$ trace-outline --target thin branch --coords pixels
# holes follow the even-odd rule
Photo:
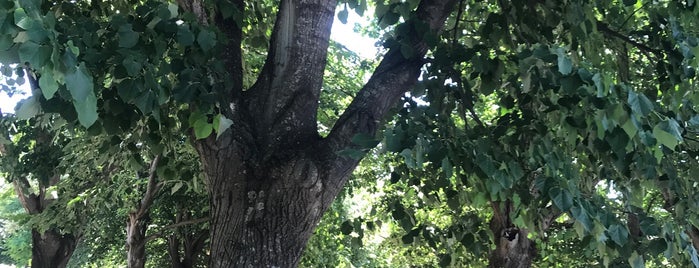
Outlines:
[[[613,37],[615,37],[625,42],[630,44],[643,51],[647,51],[656,55],[662,55],[662,51],[657,49],[652,48],[646,45],[636,41],[632,39],[627,36],[613,30],[606,24],[600,21],[597,21],[597,28],[604,33]]]
[[[163,236],[164,232],[168,230],[177,228],[182,226],[196,224],[209,221],[210,220],[209,216],[204,218],[194,219],[180,222],[166,226],[162,227],[159,231],[146,237],[146,241],[149,241]]]
[[[457,42],[459,30],[459,24],[464,8],[463,9],[464,1],[465,0],[460,0],[457,13],[454,27],[453,31],[454,31],[453,35],[452,46],[455,46]]]
[[[649,4],[651,3],[650,1],[645,3],[642,6],[632,12],[624,21],[619,28],[623,28],[630,19],[639,11],[644,8]]]

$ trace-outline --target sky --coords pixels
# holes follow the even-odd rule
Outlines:
[[[0,91],[0,110],[4,113],[14,113],[14,109],[17,102],[29,96],[28,94],[15,94],[11,97],[8,96],[4,91]],[[30,91],[27,85],[27,82],[23,87],[25,92],[29,92]],[[5,83],[4,78],[0,77],[0,83]]]
[[[360,17],[353,11],[349,11],[347,22],[347,24],[342,23],[336,18],[332,28],[331,39],[343,45],[356,53],[361,57],[368,59],[374,58],[377,52],[377,49],[374,45],[376,40],[359,34],[353,31],[354,24],[367,25],[369,24],[368,18],[372,18],[372,10],[367,10],[364,17]],[[17,102],[25,98],[29,97],[29,93],[21,94],[16,94],[11,97],[4,92],[0,91],[0,110],[4,113],[14,113],[14,109]],[[26,82],[23,87],[25,92],[30,92]],[[0,76],[0,83],[5,83],[4,79]],[[339,12],[342,8],[340,7],[336,10]]]

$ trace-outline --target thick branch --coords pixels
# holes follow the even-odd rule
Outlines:
[[[375,135],[380,123],[388,113],[389,109],[395,105],[403,94],[414,86],[419,75],[419,69],[423,64],[426,47],[423,41],[419,40],[412,45],[417,55],[407,60],[400,52],[400,48],[394,47],[386,55],[368,82],[360,91],[357,96],[341,116],[333,128],[326,141],[330,151],[338,151],[350,147],[352,137],[360,133]],[[417,10],[417,18],[427,24],[432,32],[441,32],[445,19],[452,11],[455,5],[456,0],[440,1],[422,1]],[[337,166],[339,172],[346,172],[347,168],[357,163],[349,161],[344,166]],[[413,31],[413,35],[419,36],[417,32]]]
[[[268,54],[264,67],[254,86],[246,92],[246,104],[254,126],[255,134],[259,139],[258,144],[265,145],[262,149],[266,156],[280,146],[296,146],[317,138],[316,116],[320,91],[325,67],[330,34],[336,1],[332,0],[282,0],[273,31]]]
[[[30,188],[29,182],[25,179],[27,178],[14,178],[13,182],[15,189],[15,191],[21,204],[27,213],[31,215],[40,213],[42,210],[40,203],[37,196],[31,193],[27,193]]]

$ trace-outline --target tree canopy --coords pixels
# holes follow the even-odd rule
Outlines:
[[[696,79],[699,13],[696,1],[635,1],[543,0],[499,1],[362,0],[332,1],[290,0],[78,1],[0,0],[0,61],[3,75],[12,83],[30,83],[33,95],[18,106],[15,117],[3,116],[10,130],[1,136],[4,174],[28,192],[37,179],[41,198],[48,188],[62,190],[51,212],[100,220],[96,207],[117,206],[128,220],[126,236],[130,267],[142,266],[151,215],[170,243],[205,241],[210,267],[314,265],[313,255],[324,265],[347,263],[320,249],[323,242],[340,249],[349,247],[350,263],[366,265],[476,266],[487,262],[489,267],[574,266],[651,267],[669,265],[699,267],[699,197],[695,190],[699,164],[699,90]],[[379,39],[383,49],[376,59],[362,59],[328,38],[334,18],[345,24],[350,11],[362,16],[372,10],[373,23],[358,30]],[[92,232],[37,216],[32,231],[40,234],[49,230],[77,238]],[[351,214],[343,203],[363,194],[370,197],[368,211]],[[207,223],[173,231],[168,226],[200,218]],[[201,256],[194,252],[172,246],[169,256]],[[83,202],[80,210],[65,210],[86,196],[94,197],[101,202]],[[190,199],[208,199],[206,206]],[[118,195],[119,202],[102,202]]]

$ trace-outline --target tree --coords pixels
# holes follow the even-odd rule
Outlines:
[[[387,51],[378,66],[325,136],[319,134],[317,119],[330,32],[337,1],[239,1],[115,2],[45,3],[29,0],[3,3],[2,62],[27,64],[40,83],[33,101],[21,106],[28,117],[37,112],[57,113],[73,126],[86,128],[93,135],[121,135],[136,130],[152,135],[142,143],[155,147],[163,137],[159,129],[180,128],[190,136],[206,176],[210,205],[211,267],[295,266],[313,229],[366,151],[381,142],[382,121],[396,113],[394,124],[384,135],[382,147],[401,156],[394,175],[397,181],[425,168],[426,174],[407,181],[422,192],[413,196],[447,201],[448,208],[463,217],[470,215],[462,205],[487,206],[473,215],[489,217],[487,225],[456,221],[451,225],[430,227],[426,217],[420,222],[412,213],[424,205],[418,201],[392,203],[392,214],[407,232],[402,242],[413,242],[418,233],[429,240],[460,241],[489,238],[495,246],[488,258],[492,267],[529,267],[536,256],[535,240],[558,222],[572,223],[580,237],[595,238],[589,244],[605,265],[622,261],[637,266],[660,249],[679,262],[698,259],[690,237],[696,236],[696,218],[683,219],[694,205],[687,177],[696,158],[695,68],[696,34],[689,29],[697,23],[695,2],[642,3],[637,1],[596,2],[580,1],[375,1],[378,27],[392,27],[383,39]],[[673,218],[662,233],[652,224],[662,212],[647,196],[662,198]],[[345,17],[350,8],[362,14],[367,1],[346,1],[338,16]],[[455,261],[450,247],[438,246],[442,266]],[[621,191],[620,206],[605,196]],[[604,181],[610,190],[597,192]]]
[[[0,115],[0,120],[5,127],[1,138],[4,142],[0,146],[0,151],[2,170],[6,175],[7,180],[12,183],[19,201],[27,214],[35,216],[53,212],[57,197],[52,193],[51,187],[56,187],[61,179],[62,172],[59,167],[59,159],[62,155],[61,147],[66,141],[65,137],[59,133],[50,131],[48,126],[32,120],[15,121],[11,118]],[[66,267],[80,237],[80,231],[69,227],[72,221],[76,220],[74,214],[73,217],[65,217],[59,222],[55,220],[43,224],[28,222],[31,227],[31,237],[32,267]]]

